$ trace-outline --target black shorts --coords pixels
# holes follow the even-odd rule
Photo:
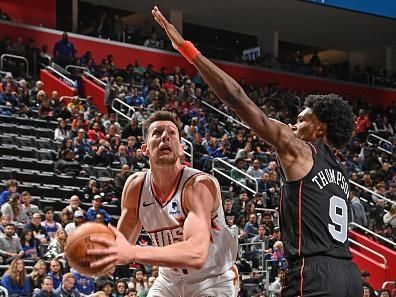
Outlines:
[[[316,256],[298,260],[289,264],[289,270],[286,275],[285,286],[282,291],[281,297],[295,297],[299,296],[306,297],[359,297],[363,296],[363,289],[361,275],[357,265],[350,260],[341,259],[325,256]]]

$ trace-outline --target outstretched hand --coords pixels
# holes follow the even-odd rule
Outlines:
[[[168,36],[172,43],[172,46],[176,49],[185,41],[183,38],[174,26],[170,23],[168,21],[161,12],[156,5],[152,10],[152,14],[156,22],[163,28],[164,28]]]
[[[134,254],[134,246],[130,244],[122,233],[113,226],[109,225],[109,229],[114,233],[115,237],[115,241],[93,236],[89,239],[94,243],[98,243],[104,246],[103,248],[97,248],[88,250],[87,253],[89,255],[93,255],[98,256],[99,260],[92,262],[89,267],[93,268],[100,267],[106,265],[106,267],[114,267],[114,265],[124,264],[128,264],[135,259]]]

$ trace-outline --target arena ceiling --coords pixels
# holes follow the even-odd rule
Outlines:
[[[171,10],[179,10],[183,12],[184,21],[189,23],[203,25],[210,27],[255,35],[259,35],[264,32],[279,31],[279,40],[303,44],[325,49],[327,48],[351,51],[396,45],[396,21],[394,20],[317,5],[297,0],[204,0],[197,1],[183,0],[85,0],[83,1],[118,8],[140,13],[148,13],[155,3],[166,14]]]

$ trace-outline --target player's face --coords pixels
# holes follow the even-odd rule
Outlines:
[[[167,166],[176,164],[183,152],[179,137],[179,133],[177,127],[172,122],[168,121],[157,121],[150,125],[148,132],[147,140],[146,144],[142,145],[142,150],[148,155],[150,160],[155,164],[162,166]]]
[[[319,120],[310,108],[305,108],[299,115],[296,124],[290,126],[294,133],[296,137],[302,140],[307,141],[312,141],[318,138],[323,137],[324,129],[324,124],[319,121]]]

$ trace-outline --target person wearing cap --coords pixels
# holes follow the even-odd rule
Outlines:
[[[163,84],[163,88],[166,90],[172,90],[173,94],[176,94],[177,92],[177,87],[174,83],[174,76],[170,75],[169,75],[168,74],[166,82]]]
[[[65,230],[68,236],[70,236],[78,226],[86,222],[86,216],[83,210],[78,210],[74,212],[74,218],[73,222],[70,223],[65,226]]]
[[[102,197],[99,195],[95,195],[92,201],[92,207],[89,208],[87,212],[87,219],[90,221],[95,221],[96,219],[96,215],[98,214],[102,214],[104,218],[104,221],[106,224],[110,222],[111,220],[111,218],[107,211],[101,208],[102,202]]]
[[[370,292],[370,297],[374,297],[377,296],[374,289],[373,288],[369,283],[371,274],[366,270],[365,270],[361,271],[361,273],[363,286],[369,288]]]

